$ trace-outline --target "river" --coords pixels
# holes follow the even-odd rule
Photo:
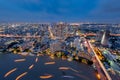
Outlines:
[[[19,55],[11,54],[1,54],[0,57],[0,80],[15,80],[17,77],[18,76],[23,73],[27,72],[28,73],[19,79],[22,80],[43,80],[40,77],[41,75],[48,74],[52,75],[52,77],[48,79],[45,80],[97,80],[96,77],[94,70],[91,66],[81,63],[74,61],[68,62],[70,61],[59,59],[60,58],[51,59],[50,57],[46,56],[42,56],[38,57],[38,61],[36,63],[35,59],[36,61],[36,56],[28,56],[24,57]],[[6,73],[15,68],[16,68],[17,68],[17,70],[10,74],[6,77],[4,77]],[[67,67],[71,68],[67,70],[62,70],[58,69],[61,67]],[[25,59],[25,61],[21,62],[16,62],[14,61],[18,59]],[[53,64],[46,64],[48,65],[44,64],[47,62],[56,62]],[[32,65],[35,65],[30,68],[28,68]]]

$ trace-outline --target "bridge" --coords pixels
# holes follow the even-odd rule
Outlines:
[[[91,49],[94,54],[94,60],[93,61],[96,67],[98,72],[100,75],[102,79],[100,80],[112,80],[111,76],[109,74],[104,66],[100,60],[96,52],[95,52],[94,48],[90,42],[88,40],[88,44],[89,44]]]
[[[84,33],[86,34],[81,34],[81,36],[96,36],[98,34],[92,33]],[[120,37],[120,34],[114,34],[110,33],[110,37],[111,36],[115,37],[113,36],[117,37]]]
[[[33,36],[35,35],[31,36],[30,35],[28,36],[29,35],[24,36],[18,35],[6,34],[0,34],[0,37],[4,37],[13,38],[41,38],[41,36]]]
[[[21,36],[23,35],[18,35],[6,34],[0,34],[0,37],[6,37],[11,38],[9,37],[16,38],[41,38],[41,36],[31,35]],[[81,36],[96,36],[98,34],[92,33],[86,33],[84,34],[79,35]],[[113,36],[117,37],[120,37],[120,34],[115,34],[109,33],[111,34],[109,35],[115,37]],[[53,35],[50,29],[49,28],[50,36],[51,38],[55,39],[55,35],[54,37]]]

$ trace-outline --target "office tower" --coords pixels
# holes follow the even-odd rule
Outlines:
[[[105,30],[102,37],[101,44],[102,46],[107,47],[109,46],[109,43],[110,31],[106,30],[106,32]]]
[[[103,31],[99,31],[96,36],[96,40],[97,42],[101,42],[104,31],[102,30]]]
[[[68,29],[67,27],[68,27],[66,23],[57,23],[59,24],[54,24],[52,27],[52,31],[54,36],[59,39],[65,39]]]

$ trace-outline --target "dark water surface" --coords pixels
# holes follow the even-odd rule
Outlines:
[[[54,59],[50,59],[48,56],[44,56],[38,57],[38,61],[37,63],[35,62],[36,56],[30,56],[24,57],[19,55],[9,54],[3,54],[5,55],[0,55],[0,80],[15,80],[16,78],[16,77],[25,72],[29,72],[26,75],[19,79],[22,80],[44,80],[40,78],[40,76],[45,74],[49,74],[53,75],[53,77],[48,79],[44,79],[47,80],[97,80],[95,74],[94,69],[92,67],[85,64],[76,62],[77,61],[72,61],[70,62],[66,60],[62,60],[57,58],[53,60]],[[15,69],[13,68],[17,68],[17,70],[6,77],[4,77],[5,74],[12,69]],[[69,67],[73,69],[75,70],[64,70],[64,71],[57,69],[62,66],[63,67]],[[27,60],[23,62],[14,62],[14,60],[18,59],[22,59],[20,58],[24,58]],[[49,65],[45,65],[46,62],[51,62],[49,61],[54,61],[55,63],[56,64]],[[32,69],[28,69],[30,65],[31,65],[34,64],[34,67]]]

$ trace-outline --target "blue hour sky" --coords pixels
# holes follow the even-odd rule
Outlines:
[[[0,22],[57,22],[61,21],[70,22],[112,22],[119,23],[120,19],[120,0],[0,0]]]

